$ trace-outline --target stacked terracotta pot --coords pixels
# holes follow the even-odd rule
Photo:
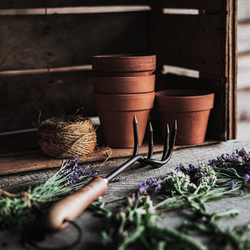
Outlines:
[[[133,118],[135,114],[138,122],[139,141],[139,145],[141,145],[143,140],[148,120],[150,109],[153,107],[155,95],[155,76],[153,72],[156,66],[156,55],[106,55],[102,56],[92,56],[92,67],[95,73],[93,81],[94,87],[93,97],[94,105],[97,110],[105,140],[110,147],[119,148],[130,148],[134,146],[133,127]]]
[[[167,124],[173,125],[175,120],[177,120],[178,130],[176,140],[176,145],[195,145],[204,142],[209,118],[210,112],[214,105],[214,94],[209,91],[193,89],[174,89],[170,90],[167,90],[156,92],[156,108],[158,111],[162,133],[163,135]]]

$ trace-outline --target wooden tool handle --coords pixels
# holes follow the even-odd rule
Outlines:
[[[68,224],[67,220],[72,221],[76,219],[90,204],[100,196],[106,193],[108,186],[108,179],[101,177],[97,177],[91,181],[83,188],[78,191],[56,203],[46,212],[44,220],[44,224],[46,228],[52,231],[56,231],[64,229]]]

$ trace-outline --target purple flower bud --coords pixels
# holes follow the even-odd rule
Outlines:
[[[245,174],[245,179],[247,182],[250,178],[250,175],[249,174]]]

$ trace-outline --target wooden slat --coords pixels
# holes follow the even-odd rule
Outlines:
[[[32,131],[34,132],[25,132],[21,133],[21,132],[13,134],[1,135],[0,136],[1,145],[0,146],[0,155],[1,155],[12,152],[20,152],[25,153],[25,151],[29,150],[33,150],[39,148],[38,141],[38,137],[36,131]]]
[[[129,12],[127,13],[84,14],[74,15],[69,15],[13,16],[0,16],[0,31],[2,39],[0,41],[0,70],[7,70],[30,69],[68,66],[77,65],[90,64],[92,55],[116,53],[147,53],[148,49],[148,16],[149,12]]]
[[[148,4],[148,0],[110,0],[106,1],[100,0],[70,0],[72,1],[64,0],[41,0],[37,1],[23,0],[22,1],[18,0],[8,0],[4,1],[0,1],[0,8],[4,9],[15,8],[36,8],[57,7],[63,7],[84,6],[96,6],[117,5],[135,5]]]
[[[228,37],[228,46],[227,59],[228,71],[227,75],[228,81],[228,93],[225,94],[228,99],[227,101],[228,105],[228,115],[227,113],[228,120],[226,123],[228,126],[227,131],[227,140],[236,139],[237,135],[237,0],[228,1],[229,10],[226,21],[228,25],[228,31],[227,29]]]
[[[247,54],[240,54],[238,57],[238,76],[237,85],[238,89],[246,88],[250,87],[250,53],[245,53]]]
[[[167,8],[182,8],[191,9],[210,10],[216,11],[221,10],[225,10],[225,1],[223,0],[213,1],[215,0],[207,0],[203,1],[199,0],[188,0],[190,1],[184,0],[177,0],[179,1],[173,0],[164,1],[158,0],[151,0],[151,1],[150,5],[154,8],[156,9]]]
[[[238,19],[239,21],[243,20],[250,19],[250,1],[248,0],[238,0]]]
[[[238,25],[238,52],[241,53],[250,52],[250,20],[247,22],[240,22]]]
[[[178,66],[190,69],[198,70],[201,74],[206,75],[221,77],[225,58],[226,57],[224,48],[226,32],[222,21],[224,17],[217,15],[169,15],[165,14],[159,15],[157,12],[152,19],[152,32],[151,43],[153,47],[153,53],[156,53],[159,66],[164,64],[169,65]]]
[[[92,99],[93,84],[92,83],[93,71],[75,71],[71,72],[67,72],[40,74],[0,77],[0,108],[1,112],[0,119],[0,132],[10,131],[30,128],[34,128],[33,122],[37,124],[39,113],[38,107],[41,110],[42,120],[52,117],[59,117],[65,115],[71,115],[75,113],[77,109],[84,108],[83,113],[87,116],[95,116],[96,112],[93,106]]]
[[[244,122],[250,122],[250,114],[249,110],[250,104],[250,97],[249,99],[250,93],[250,89],[249,87],[245,89],[243,89],[238,91],[238,119],[239,123]],[[249,127],[246,132],[244,133],[249,134]],[[241,135],[243,133],[242,131]]]
[[[19,154],[15,153],[16,154],[10,154],[7,156],[0,156],[0,175],[5,175],[23,172],[45,169],[60,167],[61,163],[62,163],[62,159],[53,159],[43,154],[40,150],[36,151]],[[121,158],[126,157],[130,157],[133,153],[133,149],[118,149],[106,147],[102,147],[96,150],[92,153],[85,156],[80,157],[79,163],[87,163],[100,161],[104,161],[109,155],[109,159]],[[190,147],[194,147],[208,145],[218,143],[218,141],[206,141],[198,145],[180,146],[175,146],[174,150],[175,149]],[[143,144],[139,149],[139,154],[148,154],[148,144]],[[163,151],[163,144],[158,143],[154,145],[154,153],[161,152]]]

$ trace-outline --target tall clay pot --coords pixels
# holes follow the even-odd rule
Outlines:
[[[152,74],[156,67],[156,55],[139,55],[119,54],[116,55],[98,55],[92,57],[92,68],[97,76],[121,76],[143,76]]]
[[[92,68],[95,73],[93,80],[94,86],[94,90],[93,94],[94,104],[97,110],[100,120],[102,130],[106,141],[109,146],[117,148],[130,148],[134,146],[133,127],[133,118],[135,114],[138,120],[139,142],[141,146],[144,136],[151,107],[153,107],[155,94],[154,90],[155,84],[155,76],[152,74],[156,67],[156,55],[142,55],[120,54],[117,55],[98,55],[92,57]]]
[[[133,127],[133,118],[135,114],[138,121],[139,145],[140,146],[143,140],[147,124],[150,111],[154,104],[155,91],[149,93],[135,94],[105,94],[101,93],[93,92],[93,97],[94,105],[97,110],[104,136],[108,145],[115,148],[131,148],[134,146]]]
[[[155,100],[160,122],[162,132],[164,135],[166,124],[173,124],[175,119],[177,120],[178,130],[176,140],[176,145],[193,145],[202,143],[205,139],[205,136],[210,113],[210,111],[213,107],[214,103],[214,94],[208,91],[200,90],[196,90],[181,89],[177,90],[168,90],[156,92]]]

